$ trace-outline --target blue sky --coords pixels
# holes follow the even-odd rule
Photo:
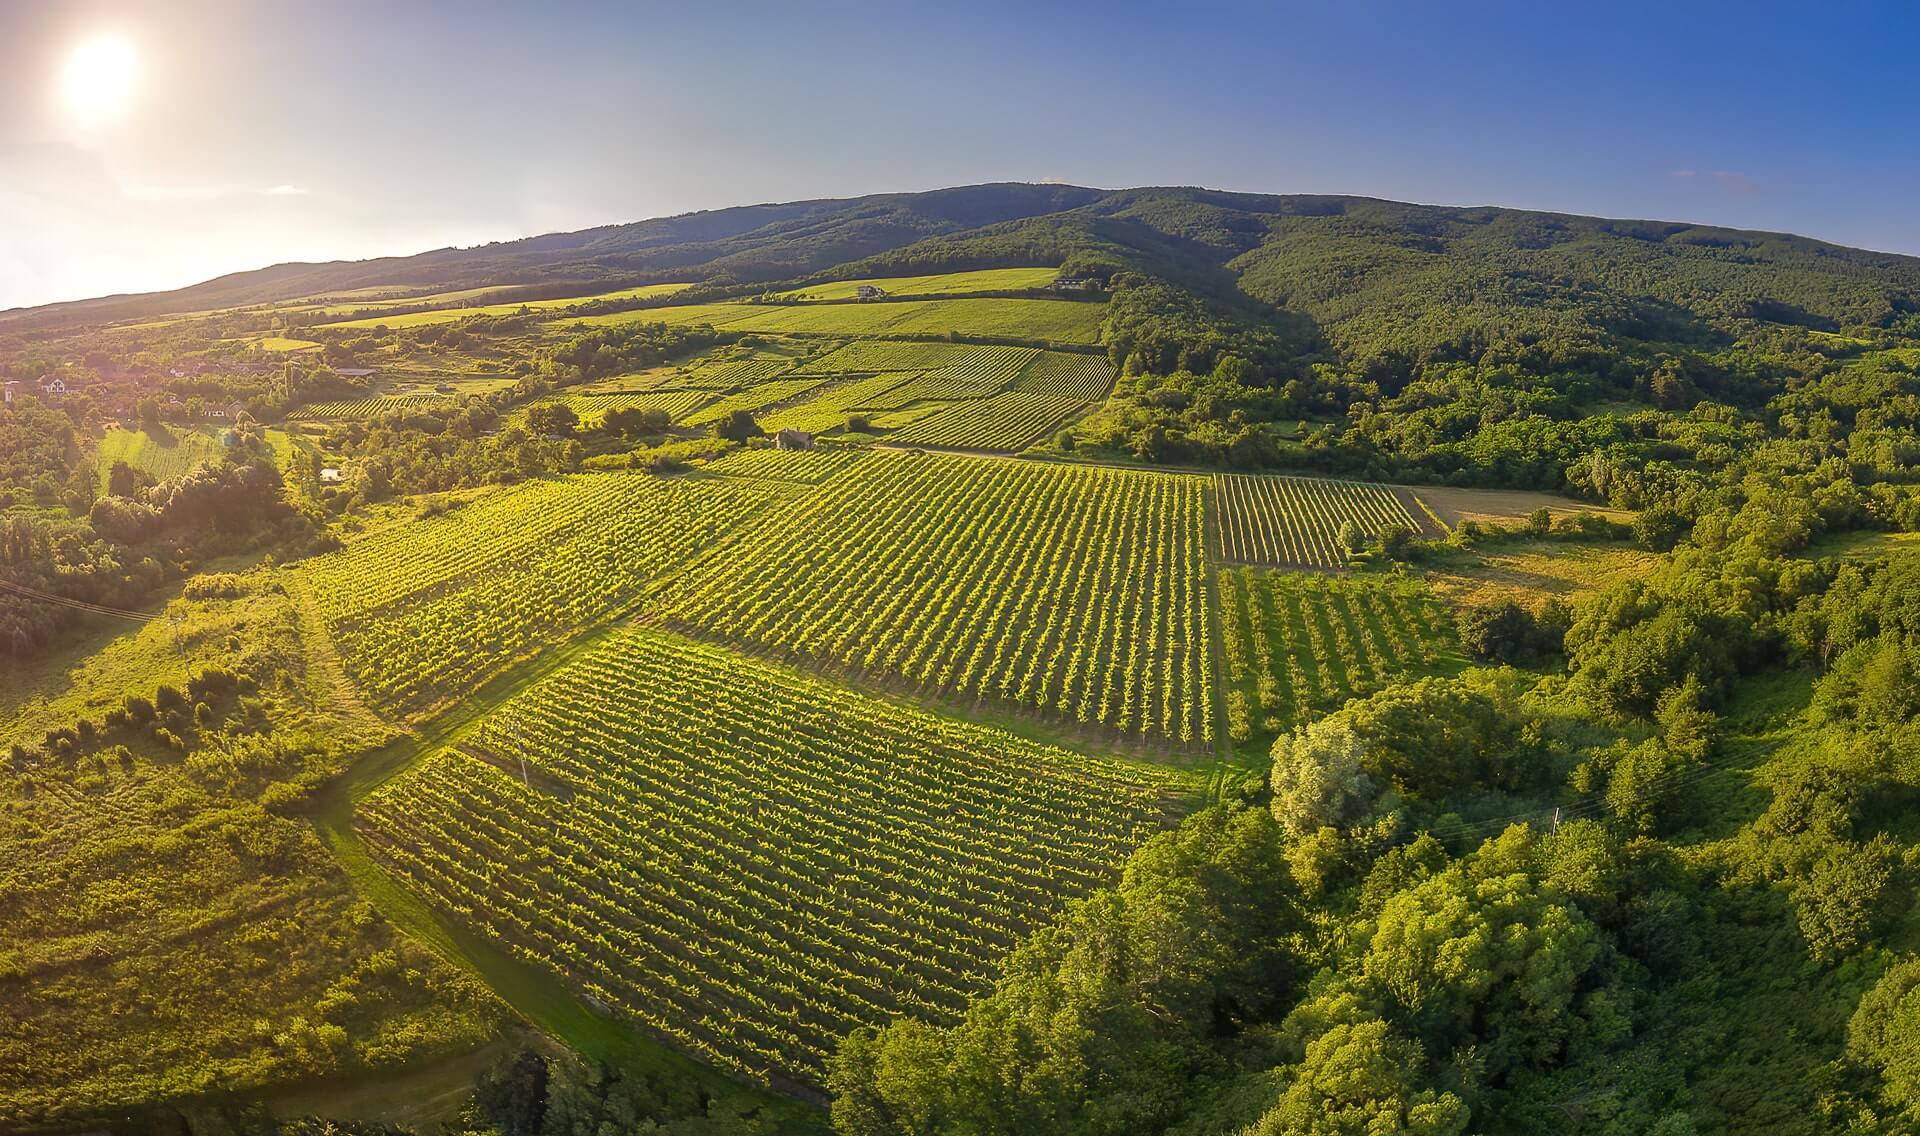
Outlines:
[[[1865,247],[1920,254],[1920,87],[1912,45],[1920,40],[1920,5],[1619,4],[738,4],[166,3],[12,0],[0,4],[0,307],[175,285],[277,261],[394,254],[735,204],[1006,180],[1060,180],[1102,187],[1183,183],[1262,192],[1337,192],[1456,204],[1495,204],[1794,231]],[[60,82],[75,46],[104,35],[132,46],[138,71],[125,102],[104,121],[81,121]]]

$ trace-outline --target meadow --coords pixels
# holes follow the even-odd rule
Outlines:
[[[165,428],[153,432],[113,427],[105,432],[94,451],[101,490],[105,491],[111,468],[119,461],[162,482],[183,474],[200,464],[219,461],[225,455],[226,447],[215,429]]]
[[[356,825],[378,860],[428,902],[568,980],[584,998],[723,1069],[762,1085],[819,1089],[833,1044],[854,1028],[902,1016],[951,1021],[990,980],[996,960],[1067,901],[1110,879],[1115,862],[1169,816],[1177,784],[1167,770],[1090,758],[850,692],[777,666],[648,629],[626,630],[487,716],[470,736],[378,789],[359,804]]]

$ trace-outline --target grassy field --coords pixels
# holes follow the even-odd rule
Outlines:
[[[1059,269],[1050,267],[988,269],[929,275],[860,279],[821,283],[774,294],[775,299],[798,301],[825,301],[853,299],[861,286],[878,287],[891,296],[961,295],[971,293],[1036,289],[1045,287],[1059,276]]]
[[[275,335],[262,338],[254,341],[253,346],[262,351],[276,353],[297,353],[319,349],[323,345],[315,341]]]
[[[1632,520],[1631,512],[1583,502],[1555,494],[1523,490],[1478,489],[1431,486],[1412,487],[1414,493],[1431,508],[1440,521],[1452,529],[1468,519],[1477,523],[1510,525],[1521,521],[1538,508],[1547,507],[1556,518],[1585,512],[1598,513],[1614,520]]]
[[[1073,896],[1107,880],[1124,852],[1163,822],[1177,783],[1166,769],[1090,759],[845,691],[785,669],[648,629],[621,633],[486,718],[471,736],[376,790],[357,809],[357,827],[375,857],[434,907],[565,978],[584,998],[736,1075],[773,1087],[822,1086],[826,1059],[840,1035],[902,1014],[950,1021],[991,978],[993,962]]]
[[[1106,305],[1090,302],[1043,299],[951,299],[854,304],[770,305],[726,303],[663,307],[567,319],[559,326],[617,326],[647,321],[681,325],[708,324],[725,330],[812,335],[944,335],[950,333],[1091,344],[1098,341]]]
[[[1531,603],[1554,597],[1569,599],[1581,592],[1601,588],[1614,581],[1644,574],[1660,563],[1660,556],[1628,545],[1598,545],[1545,541],[1504,542],[1464,555],[1464,562],[1427,573],[1436,591],[1455,604],[1477,604],[1507,597]]]
[[[649,285],[590,295],[459,307],[393,315],[380,315],[322,325],[329,328],[366,328],[382,326],[396,329],[452,322],[480,315],[494,316],[513,315],[524,309],[536,312],[552,312],[597,301],[613,302],[666,296],[685,289],[686,283]],[[408,306],[397,302],[394,306]]]
[[[0,968],[9,987],[29,994],[0,999],[0,1131],[26,1131],[83,1103],[106,1110],[209,1092],[243,1093],[268,1084],[403,1063],[480,1045],[498,1024],[498,1007],[478,984],[460,977],[367,910],[307,823],[262,806],[295,801],[294,782],[338,770],[349,754],[388,735],[325,662],[329,655],[270,571],[228,580],[215,597],[175,602],[166,618],[129,631],[67,668],[67,684],[13,707],[9,735],[31,747],[40,722],[91,723],[59,760],[40,750],[0,768],[0,893]],[[114,726],[103,712],[136,695],[163,707],[162,690],[195,690],[188,676],[215,667],[255,683],[257,709],[202,690],[202,711],[166,711],[167,728],[194,745],[185,760],[155,729]],[[231,724],[242,713],[264,715],[274,742]]]
[[[116,462],[122,462],[159,480],[166,480],[184,474],[199,464],[221,460],[226,449],[216,429],[167,428],[154,433],[115,427],[106,432],[96,447],[95,458],[101,490],[105,490],[110,471]]]

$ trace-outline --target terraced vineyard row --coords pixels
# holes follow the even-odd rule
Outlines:
[[[901,1015],[950,1022],[990,982],[994,962],[1072,897],[1105,883],[1129,850],[1163,822],[1172,785],[1166,771],[1093,759],[851,693],[785,670],[651,630],[623,633],[486,718],[464,752],[441,752],[360,802],[357,823],[374,853],[430,904],[572,982],[587,997],[717,1066],[764,1084],[823,1084],[826,1057],[845,1033]]]
[[[961,362],[984,348],[963,344],[877,340],[858,340],[808,362],[804,369],[807,374],[886,372],[917,372]]]
[[[796,360],[788,355],[766,354],[695,365],[674,373],[665,385],[711,390],[722,390],[765,381],[794,368]]]
[[[727,535],[779,495],[778,486],[745,480],[662,481],[643,474],[611,473],[536,483],[430,520],[398,525],[303,565],[300,575],[339,648],[348,672],[377,708],[403,714],[423,713],[465,693],[544,644],[569,639],[615,612],[648,584]]]
[[[795,405],[778,410],[759,419],[760,425],[769,432],[790,428],[811,432],[820,432],[843,426],[848,413],[869,407],[890,388],[899,383],[904,377],[898,374],[881,374],[828,387],[816,395]]]
[[[288,420],[323,419],[367,419],[400,410],[416,410],[452,402],[454,396],[435,394],[409,394],[370,397],[353,400],[338,400],[309,404],[287,415]]]
[[[709,463],[706,468],[712,472],[737,476],[816,485],[820,484],[851,467],[860,456],[857,451],[821,449],[798,451],[783,451],[766,448],[736,450]]]
[[[798,396],[822,384],[825,380],[817,378],[783,379],[764,382],[718,400],[686,416],[682,421],[684,425],[695,427],[707,425],[735,410],[754,412]]]
[[[1443,668],[1459,656],[1449,610],[1422,584],[1365,577],[1267,571],[1240,567],[1219,572],[1223,643],[1228,667],[1227,717],[1229,738],[1241,743],[1256,735],[1272,736],[1358,695],[1365,695],[1410,675]]]
[[[699,390],[636,390],[577,393],[564,396],[563,401],[585,420],[597,419],[616,409],[656,409],[665,411],[673,419],[681,419],[714,397],[711,392]]]
[[[1104,400],[1111,391],[1114,381],[1113,365],[1103,356],[1047,351],[1037,354],[1027,365],[1013,385],[1013,390],[1073,399],[1082,402],[1096,402]]]
[[[1351,519],[1368,535],[1376,535],[1393,526],[1417,533],[1421,528],[1390,488],[1381,484],[1316,478],[1219,474],[1216,478],[1222,557],[1233,562],[1309,567],[1341,567],[1348,559],[1336,538],[1342,524]]]
[[[733,556],[715,559],[678,579],[661,607],[677,625],[953,695],[990,699],[1141,737],[1180,743],[1211,741],[1213,722],[1203,479],[1108,468],[1051,466],[965,456],[876,451],[833,480],[805,506],[789,511]]]
[[[893,441],[971,449],[1020,451],[1044,439],[1048,433],[1087,404],[1076,400],[1045,395],[1010,392],[957,405],[941,413],[903,427],[890,436]]]

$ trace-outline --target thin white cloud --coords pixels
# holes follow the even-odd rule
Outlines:
[[[289,184],[279,184],[267,188],[263,192],[270,196],[305,196],[310,192],[305,188]]]

